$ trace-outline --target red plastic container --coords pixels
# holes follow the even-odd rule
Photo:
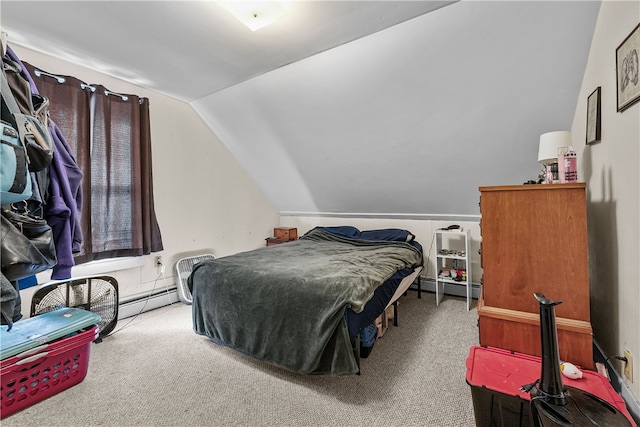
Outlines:
[[[530,426],[530,414],[529,410],[530,396],[527,391],[522,390],[522,386],[534,383],[541,375],[541,361],[540,357],[511,352],[507,350],[488,347],[472,346],[466,362],[466,381],[471,387],[476,426],[503,426],[507,427]],[[632,426],[637,426],[628,411],[624,400],[613,388],[607,379],[596,372],[584,370],[582,378],[574,380],[563,376],[562,381],[564,386],[577,388],[599,397],[619,410],[629,421]]]
[[[2,360],[0,367],[1,394],[0,399],[0,418],[4,418],[71,387],[83,381],[87,374],[91,344],[98,336],[98,326],[94,325],[72,336],[48,343],[15,356]]]

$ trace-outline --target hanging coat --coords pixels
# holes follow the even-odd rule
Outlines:
[[[83,239],[80,224],[80,216],[82,204],[82,197],[81,184],[83,175],[77,163],[69,145],[56,124],[50,119],[50,131],[54,144],[54,153],[52,162],[49,168],[49,179],[48,194],[44,209],[44,216],[52,229],[58,263],[53,269],[51,280],[58,280],[69,279],[71,275],[71,269],[74,264],[74,253],[80,253]],[[6,54],[21,66],[24,77],[29,81],[33,94],[39,93],[35,84],[24,65],[8,45]]]

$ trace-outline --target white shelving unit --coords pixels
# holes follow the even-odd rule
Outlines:
[[[472,279],[470,257],[470,234],[469,230],[454,229],[454,230],[440,229],[435,231],[436,285],[436,302],[438,306],[441,301],[444,294],[445,285],[456,286],[466,286],[467,310],[470,310],[472,298]],[[458,278],[458,272],[464,272],[466,273]],[[448,276],[441,273],[449,271]]]

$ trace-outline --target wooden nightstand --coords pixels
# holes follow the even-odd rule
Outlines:
[[[266,238],[266,246],[272,246],[290,241],[297,240],[297,228],[293,227],[275,227],[274,230],[274,237]]]

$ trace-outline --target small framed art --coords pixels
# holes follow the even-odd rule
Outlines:
[[[617,92],[617,111],[620,112],[626,109],[640,100],[640,78],[639,74],[640,36],[640,24],[638,24],[619,46],[616,50],[616,70]]]
[[[586,140],[586,144],[592,144],[600,140],[601,136],[601,87],[597,87],[589,96],[587,102]]]

